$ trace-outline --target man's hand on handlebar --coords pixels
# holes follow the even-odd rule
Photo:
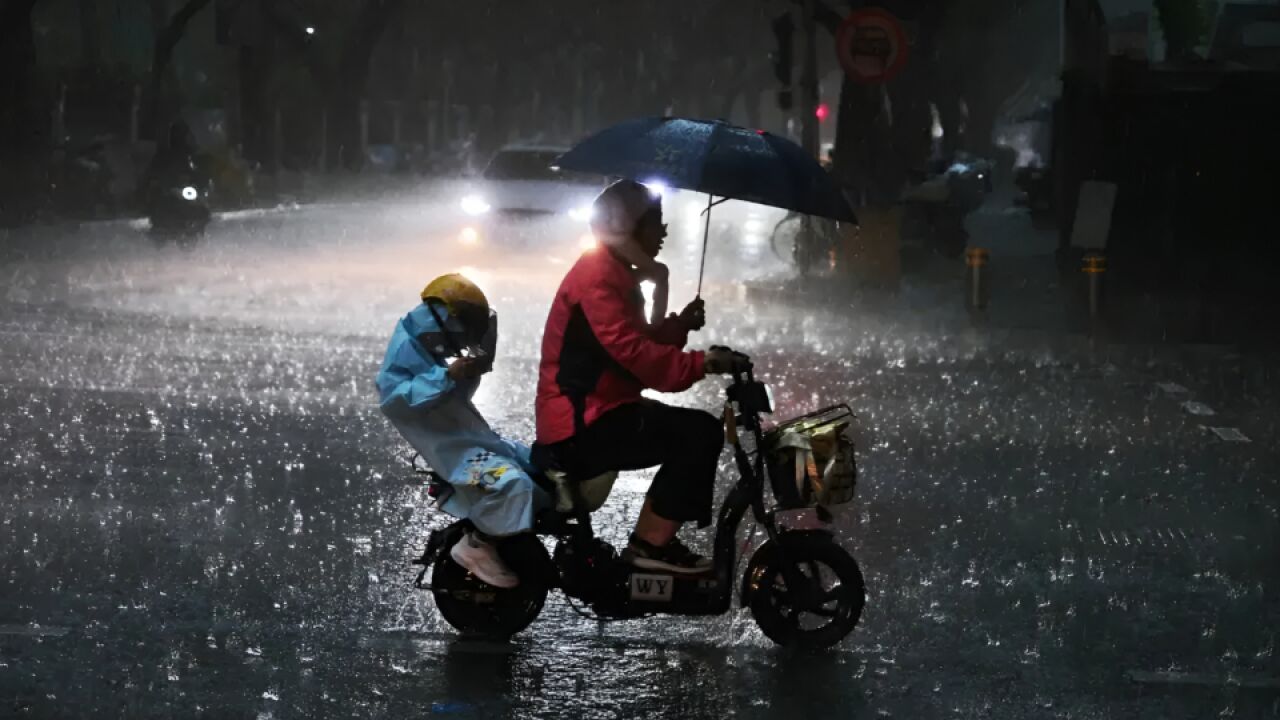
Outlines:
[[[735,352],[726,347],[718,346],[712,346],[704,355],[704,370],[706,374],[723,374],[745,372],[751,369],[751,362],[745,354]]]

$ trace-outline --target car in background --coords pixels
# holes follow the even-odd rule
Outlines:
[[[593,244],[588,227],[593,200],[605,186],[606,178],[563,170],[554,163],[568,148],[549,146],[516,146],[504,147],[496,153],[462,199],[460,205],[469,221],[459,234],[459,241],[469,245],[521,246],[541,242],[559,245],[574,243],[585,246]]]

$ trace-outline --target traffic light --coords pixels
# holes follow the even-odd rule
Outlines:
[[[819,122],[823,122],[828,118],[830,113],[829,106],[825,103],[819,103],[815,110],[815,115]]]

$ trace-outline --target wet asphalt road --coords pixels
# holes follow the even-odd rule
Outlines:
[[[828,292],[747,295],[738,280],[780,271],[744,208],[709,258],[709,326],[694,342],[729,344],[754,354],[783,417],[846,399],[860,415],[860,497],[838,519],[839,537],[862,564],[870,594],[861,625],[832,653],[804,657],[774,649],[742,609],[715,619],[669,618],[603,625],[580,618],[554,593],[538,622],[507,645],[458,639],[410,583],[427,529],[443,522],[403,464],[404,447],[374,407],[372,377],[393,324],[430,276],[462,267],[477,275],[502,316],[499,361],[479,394],[480,407],[500,431],[529,440],[537,345],[550,293],[577,251],[572,231],[532,246],[461,245],[451,186],[422,188],[375,204],[325,206],[223,217],[195,249],[158,248],[130,223],[24,230],[0,238],[0,717],[814,717],[1175,718],[1280,716],[1277,420],[1279,368],[1274,360],[1212,348],[1096,347],[1031,329],[970,328],[949,291],[906,292],[896,301],[852,304]],[[696,251],[689,217],[672,210],[673,309],[692,296]],[[624,481],[596,521],[616,543],[637,512],[646,477]],[[671,401],[715,410],[719,384],[709,381]],[[1249,442],[1223,440],[1210,427],[1237,429]]]

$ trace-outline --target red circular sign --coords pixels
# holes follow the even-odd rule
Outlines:
[[[854,81],[864,84],[875,84],[887,82],[901,71],[908,57],[908,38],[901,22],[893,14],[882,8],[870,7],[856,10],[847,17],[838,30],[836,37],[836,50],[840,64]]]

